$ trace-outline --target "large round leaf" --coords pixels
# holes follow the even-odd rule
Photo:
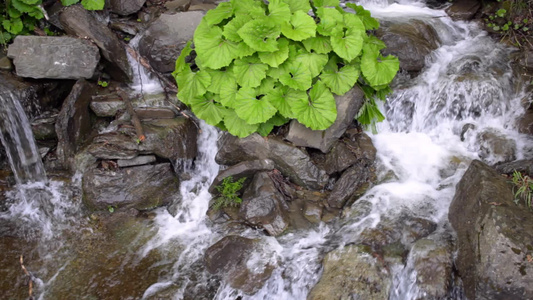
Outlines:
[[[235,111],[240,118],[244,120],[249,124],[253,124],[262,123],[266,121],[272,117],[278,110],[267,100],[263,97],[262,99],[257,99],[257,94],[255,89],[249,88],[241,88],[237,94],[236,100],[239,104],[235,106]]]
[[[214,126],[221,122],[224,115],[228,109],[217,103],[212,99],[203,96],[201,97],[196,97],[191,100],[189,106],[190,104],[191,109],[196,116],[204,120],[209,124]]]
[[[347,65],[338,70],[334,70],[328,69],[323,71],[320,77],[326,86],[330,88],[332,92],[338,95],[342,95],[350,90],[354,86],[358,79],[360,74],[360,70],[352,65]]]
[[[281,0],[270,0],[268,6],[268,12],[269,10],[268,16],[271,21],[280,25],[284,23],[291,18],[291,11],[289,5]]]
[[[295,118],[304,125],[313,130],[325,130],[335,121],[337,114],[335,99],[328,88],[320,81],[318,81],[309,92],[309,99],[302,99],[298,101],[290,102],[291,107]]]
[[[209,26],[205,20],[202,20],[196,30],[194,36],[194,42],[197,55],[197,63],[203,67],[214,69],[218,69],[230,65],[233,60],[234,59],[242,55],[243,48],[239,47],[239,43],[225,39],[222,34],[222,29],[216,26]]]
[[[224,116],[224,125],[229,133],[240,138],[243,138],[253,133],[258,129],[259,125],[257,124],[249,124],[245,121],[240,118],[233,110],[227,110]]]
[[[331,47],[330,38],[325,36],[319,35],[315,36],[317,37],[312,37],[302,41],[307,51],[311,52],[312,51],[313,51],[320,54],[326,54],[330,52],[331,52],[332,48]]]
[[[239,35],[248,46],[257,51],[268,52],[273,52],[278,50],[278,46],[277,39],[280,35],[280,26],[271,21],[267,18],[261,18],[254,20],[250,21],[244,25],[241,29],[237,30]]]
[[[224,26],[223,34],[225,38],[231,41],[238,42],[242,41],[242,38],[239,36],[238,31],[241,28],[247,23],[253,19],[248,15],[239,15],[234,18],[230,21]]]
[[[281,27],[281,32],[287,37],[295,41],[301,41],[316,35],[316,24],[312,17],[305,13],[301,11],[296,11],[291,17],[289,22],[285,22]]]
[[[235,75],[236,80],[238,84],[244,87],[258,87],[266,76],[266,71],[268,70],[268,66],[262,63],[257,56],[252,56],[236,60],[234,64],[233,71]]]
[[[274,115],[274,116],[264,123],[260,124],[258,129],[257,130],[258,133],[262,136],[266,136],[271,132],[275,125],[276,126],[280,126],[288,122],[289,119],[284,117],[279,114]]]
[[[362,49],[364,38],[360,31],[354,30],[347,30],[346,32],[340,35],[334,36],[331,37],[331,44],[334,52],[340,57],[347,61],[351,61],[360,55]]]
[[[305,13],[307,13],[312,9],[308,0],[283,0],[284,2],[288,4],[292,13],[294,13],[297,11],[301,11]]]
[[[220,94],[221,92],[221,88],[225,85],[235,85],[236,80],[232,69],[220,70],[216,70],[206,69],[211,78],[211,83],[209,87],[207,89],[208,91],[216,94]]]
[[[377,87],[378,89],[385,85],[389,84],[395,76],[399,69],[399,60],[395,57],[390,55],[386,57],[381,56],[381,54],[372,47],[365,46],[363,50],[363,54],[361,58],[361,70],[367,82],[373,87]]]
[[[292,89],[286,86],[278,85],[270,93],[265,96],[265,100],[268,100],[272,105],[278,109],[279,113],[285,117],[289,118],[293,118],[292,109],[290,103],[300,101],[306,101],[308,97],[306,92]]]
[[[295,59],[295,63],[300,63],[305,66],[309,69],[310,73],[313,78],[319,75],[322,70],[328,61],[328,55],[324,54],[311,53],[303,51],[297,55]]]
[[[212,26],[220,23],[224,20],[229,18],[233,16],[234,11],[233,6],[231,3],[227,2],[222,2],[214,9],[209,10],[204,17],[209,26]]]
[[[289,41],[283,37],[278,40],[278,45],[279,49],[273,52],[259,52],[258,54],[261,61],[262,62],[272,67],[276,68],[285,61],[286,61],[289,56]]]
[[[342,31],[343,26],[343,16],[340,12],[333,8],[319,7],[316,13],[320,20],[318,24],[316,29],[319,34],[326,36],[331,36],[337,34]]]
[[[178,84],[178,97],[183,103],[187,104],[191,102],[193,98],[199,97],[205,94],[207,90],[211,83],[211,78],[207,71],[201,70],[194,72],[188,70],[180,73],[176,76],[176,80]]]
[[[311,87],[312,83],[312,77],[310,71],[308,67],[300,63],[292,63],[287,69],[288,72],[281,74],[279,78],[280,82],[289,87],[299,90],[305,91]]]

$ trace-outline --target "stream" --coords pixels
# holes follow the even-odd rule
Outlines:
[[[430,9],[420,2],[406,0],[391,4],[381,1],[368,0],[360,3],[382,22],[400,23],[415,19],[430,25],[438,35],[440,46],[426,58],[426,68],[413,80],[406,73],[399,74],[393,84],[394,93],[380,106],[387,119],[377,125],[377,132],[368,132],[377,150],[377,183],[349,208],[345,209],[340,220],[305,230],[291,230],[278,237],[271,237],[253,229],[235,230],[242,236],[262,240],[265,250],[246,265],[251,269],[263,265],[266,260],[277,261],[279,265],[261,289],[253,295],[248,295],[219,281],[205,270],[202,261],[206,249],[229,233],[227,227],[210,222],[206,215],[211,197],[208,188],[220,169],[215,161],[219,131],[213,127],[201,122],[198,143],[199,155],[194,164],[183,163],[179,167],[190,176],[180,186],[181,199],[171,205],[171,209],[159,208],[132,218],[126,213],[114,215],[115,221],[104,223],[81,208],[81,186],[79,174],[70,180],[45,175],[44,168],[34,167],[35,162],[28,158],[21,162],[11,159],[14,171],[31,164],[34,176],[17,181],[17,189],[6,193],[10,207],[0,213],[0,230],[15,230],[15,237],[0,237],[0,246],[7,245],[1,256],[0,287],[8,299],[26,299],[29,292],[17,257],[24,252],[27,267],[32,273],[33,295],[38,299],[305,299],[323,274],[322,261],[327,253],[358,241],[362,232],[394,219],[400,223],[406,218],[425,218],[437,224],[437,228],[428,238],[439,241],[454,241],[455,234],[448,221],[448,211],[456,186],[472,160],[481,159],[490,164],[505,160],[502,154],[492,151],[485,136],[501,138],[510,146],[516,159],[530,158],[533,151],[533,142],[530,137],[516,133],[515,121],[524,111],[520,103],[523,94],[509,64],[511,49],[495,42],[474,23],[452,21],[443,10]],[[411,251],[404,262],[391,263],[392,280],[389,299],[424,299],[417,285],[412,261],[418,253]],[[7,140],[16,135],[1,133],[3,145],[21,145],[37,154],[34,142]],[[141,80],[135,79],[135,88],[144,93],[161,88],[143,75]],[[448,297],[463,300],[460,280],[454,279],[455,286]],[[17,103],[15,96],[2,93],[0,107],[8,107],[6,102]],[[112,238],[101,232],[102,227],[111,232]],[[401,242],[412,245],[407,236]],[[21,108],[12,110],[24,114]]]

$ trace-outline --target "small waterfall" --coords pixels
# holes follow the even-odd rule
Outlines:
[[[143,66],[127,51],[128,59],[134,74],[133,82],[130,86],[136,93],[145,94],[153,94],[158,93],[163,91],[161,84],[156,80],[152,79],[152,76],[147,69]],[[129,45],[133,50],[138,51],[139,42],[143,35],[138,33],[134,38],[130,40]]]

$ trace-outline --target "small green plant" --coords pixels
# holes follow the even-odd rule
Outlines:
[[[218,186],[217,185],[216,189],[220,196],[216,198],[213,207],[216,211],[223,207],[235,207],[239,206],[242,202],[242,200],[239,196],[239,191],[242,189],[244,181],[246,180],[246,176],[234,182],[232,176],[224,178],[223,182]]]
[[[530,177],[526,175],[524,176],[522,173],[515,170],[512,177],[512,181],[515,186],[514,188],[518,188],[515,193],[514,191],[515,203],[518,204],[522,198],[525,202],[526,206],[531,209],[532,208],[531,203],[533,195],[533,181]]]
[[[115,211],[115,207],[113,206],[108,206],[108,210],[111,214],[112,213]]]
[[[501,39],[521,48],[524,47],[533,47],[532,38],[529,29],[533,15],[533,1],[516,0],[514,1],[497,1],[500,3],[494,7],[491,12],[486,14],[484,20],[487,27],[497,34],[501,36]]]
[[[103,9],[105,4],[105,0],[81,0],[81,4],[85,9],[90,10],[101,10]],[[80,2],[80,0],[60,0],[64,7],[65,6],[69,6]],[[28,1],[32,1],[30,0],[25,0]]]
[[[211,125],[217,126],[238,137],[245,137],[256,132],[266,137],[275,126],[283,125],[293,118],[314,131],[327,129],[336,119],[337,113],[334,95],[343,95],[356,84],[363,88],[367,99],[357,117],[361,124],[367,125],[383,118],[373,99],[383,99],[390,90],[389,85],[399,69],[399,61],[395,56],[381,56],[380,50],[386,45],[370,33],[380,25],[363,7],[350,3],[346,4],[350,11],[341,8],[338,0],[271,0],[267,3],[259,0],[232,0],[220,4],[205,15],[194,34],[194,50],[189,42],[178,57],[173,75],[178,85],[178,99],[189,107],[196,115]],[[195,50],[195,62],[187,63],[185,59]]]
[[[97,84],[102,87],[105,88],[108,86],[108,82],[106,81],[101,81],[99,80]]]

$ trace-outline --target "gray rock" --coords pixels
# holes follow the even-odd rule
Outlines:
[[[146,0],[106,0],[106,7],[108,7],[109,8],[111,12],[121,15],[125,16],[128,15],[135,13],[140,10],[143,6],[145,4]]]
[[[450,7],[446,9],[446,11],[450,17],[454,20],[469,20],[473,18],[477,12],[481,7],[481,1],[477,0],[459,0],[454,2]]]
[[[519,60],[519,65],[530,70],[531,71],[533,71],[533,51],[523,51],[523,52]]]
[[[479,157],[491,163],[495,163],[506,162],[511,161],[516,159],[516,142],[513,140],[494,130],[489,129],[479,133],[476,138],[477,142],[480,146],[478,152]]]
[[[55,129],[55,124],[57,117],[57,115],[49,117],[44,117],[36,119],[31,122],[31,128],[33,133],[36,140],[43,140],[56,139],[57,135]]]
[[[387,48],[381,51],[385,55],[391,54],[397,56],[400,62],[400,68],[407,71],[414,72],[420,71],[425,65],[425,57],[439,46],[440,42],[437,34],[431,26],[419,20],[411,20],[407,23],[399,23],[393,24],[387,27],[383,27],[378,30],[376,34],[386,44]]]
[[[127,56],[125,46],[111,30],[105,24],[101,23],[92,15],[80,5],[73,5],[64,8],[59,17],[61,24],[66,32],[71,35],[89,39],[95,43],[100,49],[103,56],[111,65],[107,70],[112,77],[120,81],[131,82],[133,75]]]
[[[139,119],[143,120],[146,119],[172,119],[176,116],[173,110],[169,109],[170,108],[152,107],[145,107],[141,108],[136,108],[135,111]]]
[[[4,56],[0,58],[0,70],[10,71],[13,69],[13,65],[11,61],[7,56]]]
[[[526,159],[522,160],[518,160],[511,162],[504,163],[495,165],[494,168],[500,173],[504,174],[511,175],[516,171],[523,173],[524,173],[530,177],[533,177],[533,160],[529,159]]]
[[[321,189],[327,184],[328,178],[326,172],[315,165],[312,161],[307,153],[302,150],[283,141],[276,137],[266,139],[257,134],[253,134],[247,137],[242,139],[226,134],[221,139],[216,159],[217,163],[225,165],[233,165],[246,160],[270,159],[274,162],[276,169],[280,170],[283,175],[288,177],[293,182],[304,187],[317,190]]]
[[[198,129],[194,123],[188,118],[179,116],[173,119],[159,119],[148,121],[143,121],[143,127],[146,138],[139,146],[141,153],[153,153],[160,157],[169,159],[173,161],[180,159],[190,160],[197,156],[197,143]]]
[[[372,170],[365,164],[361,163],[352,166],[344,172],[335,184],[333,189],[327,200],[328,205],[333,208],[342,208],[347,204],[349,205],[362,195],[370,185],[371,180],[374,175]]]
[[[533,135],[533,110],[527,110],[522,117],[519,118],[518,123],[518,128],[520,133],[529,134],[529,135]]]
[[[69,169],[74,172],[76,171],[73,164],[74,155],[80,148],[88,137],[91,131],[91,120],[89,112],[89,104],[91,97],[95,90],[94,85],[81,79],[74,85],[71,92],[64,102],[55,124],[55,130],[57,134],[58,142],[56,154],[62,166]]]
[[[117,160],[117,165],[120,167],[128,167],[142,165],[150,164],[156,161],[156,157],[153,155],[145,155],[141,156],[138,156],[132,159],[124,160],[121,159]]]
[[[241,290],[245,293],[252,294],[258,291],[264,284],[278,264],[277,255],[260,240],[256,239],[250,239],[234,235],[228,235],[223,238],[213,245],[208,248],[205,253],[204,261],[208,271],[214,274],[220,274],[224,280],[228,282],[231,287]]]
[[[210,194],[214,192],[216,187],[221,184],[224,179],[231,176],[235,181],[241,178],[245,177],[252,178],[255,173],[263,171],[269,171],[273,170],[275,166],[273,161],[268,159],[264,159],[262,160],[244,161],[219,172],[217,176],[213,181],[209,189]]]
[[[305,202],[304,211],[304,216],[308,221],[312,223],[317,224],[321,222],[322,212],[322,207],[320,207],[317,203],[309,202]]]
[[[287,141],[288,140],[297,146],[301,146],[319,149],[324,153],[328,152],[332,145],[343,135],[347,128],[352,122],[362,106],[364,99],[364,95],[361,89],[357,87],[355,87],[342,96],[335,96],[337,111],[337,117],[335,122],[326,130],[312,130],[306,127],[295,120],[291,121],[289,131],[286,136]]]
[[[376,154],[376,150],[369,136],[364,133],[349,133],[347,137],[336,144],[333,147],[326,155],[325,160],[325,169],[328,174],[340,173],[358,162],[360,162],[366,165],[372,165],[375,159]]]
[[[391,276],[382,262],[373,257],[371,251],[368,247],[357,245],[351,245],[338,250],[335,250],[327,254],[323,261],[324,271],[319,281],[311,291],[308,296],[307,300],[328,300],[361,299],[388,299],[391,282]]]
[[[463,282],[466,296],[470,299],[533,299],[533,264],[527,261],[533,250],[533,219],[530,212],[525,208],[515,204],[511,186],[508,180],[502,177],[490,167],[479,161],[474,160],[456,187],[456,193],[449,209],[449,219],[457,234],[458,255],[455,262],[456,267]]]
[[[133,137],[129,135],[118,132],[111,132],[102,134],[94,138],[91,144],[86,151],[96,158],[103,159],[134,159],[139,153],[138,145]]]
[[[8,57],[13,59],[16,69],[17,75],[21,77],[57,79],[70,79],[91,78],[100,59],[99,49],[87,41],[70,37],[51,37],[29,36],[17,36],[12,44],[8,47]]]
[[[95,95],[97,96],[93,96],[90,105],[91,110],[99,117],[115,117],[118,111],[125,111],[125,103],[119,97],[111,98],[99,95]]]
[[[177,13],[173,15],[163,14],[155,21],[150,26],[142,37],[139,42],[139,51],[142,56],[147,58],[151,65],[156,71],[163,72],[172,72],[175,67],[175,61],[181,51],[187,42],[192,39],[195,30],[205,13],[193,10],[193,12],[185,12]]]
[[[82,186],[83,190],[83,200],[87,207],[93,210],[106,210],[110,206],[117,208],[134,208],[140,210],[145,210],[154,208],[169,203],[174,195],[179,194],[179,184],[178,180],[175,176],[169,163],[154,165],[147,165],[115,170],[110,170],[92,169],[86,172],[83,176]]]

